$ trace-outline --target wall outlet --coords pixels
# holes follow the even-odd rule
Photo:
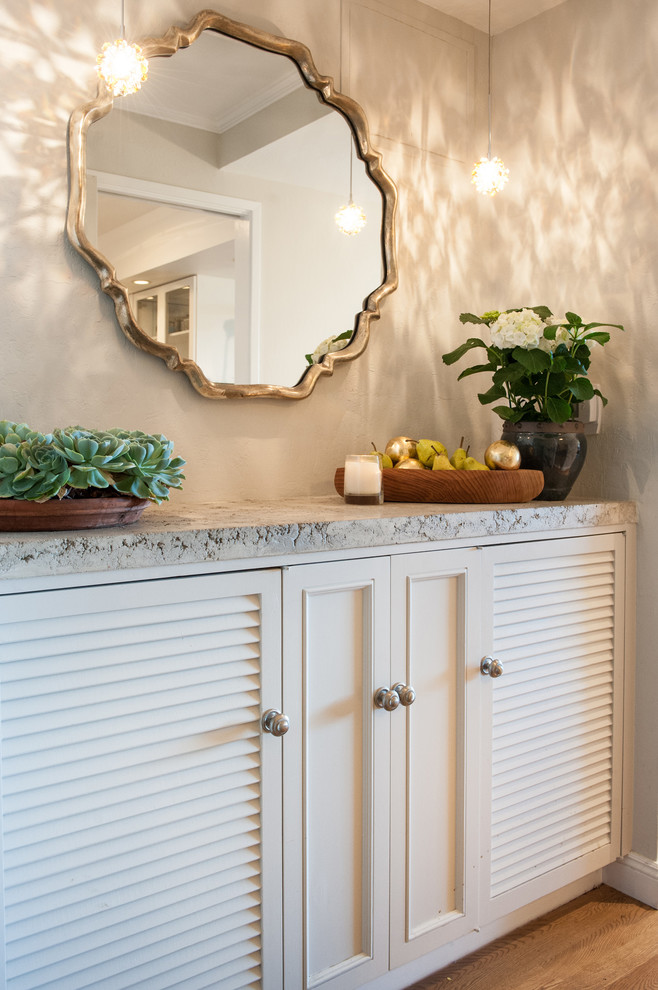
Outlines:
[[[585,434],[590,435],[600,434],[603,408],[603,404],[600,396],[594,396],[592,399],[578,404],[576,412],[576,418],[583,422]],[[598,384],[593,387],[598,388]]]

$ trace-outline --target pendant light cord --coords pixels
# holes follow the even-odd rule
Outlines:
[[[124,0],[121,0],[121,39],[125,41],[125,26],[124,5]]]
[[[350,134],[350,172],[349,195],[349,203],[352,204],[353,200],[353,155],[352,138]]]
[[[489,0],[488,7],[488,159],[491,160],[492,148],[492,113],[491,82],[492,74],[491,61],[492,44],[491,29],[491,0]]]
[[[340,35],[339,48],[339,82],[340,92],[343,93],[343,4],[340,5],[339,26]],[[351,205],[353,201],[353,142],[351,132],[350,134],[350,156],[349,163],[350,167],[349,178],[349,204]]]

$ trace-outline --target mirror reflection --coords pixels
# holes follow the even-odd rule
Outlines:
[[[169,57],[150,58],[148,81],[139,93],[115,101],[111,112],[94,122],[87,135],[86,208],[83,231],[91,244],[115,266],[117,279],[126,288],[135,324],[154,341],[176,348],[181,359],[193,360],[211,382],[294,386],[306,374],[307,357],[325,337],[354,330],[365,300],[384,280],[382,249],[382,196],[355,152],[352,130],[344,117],[305,86],[295,63],[275,52],[265,51],[207,29],[193,43]],[[364,210],[368,222],[358,235],[347,236],[336,227],[335,214],[350,199],[350,182],[354,201]]]

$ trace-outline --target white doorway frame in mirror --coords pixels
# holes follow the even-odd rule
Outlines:
[[[261,314],[262,205],[257,202],[99,171],[89,171],[87,187],[87,236],[97,234],[88,227],[97,223],[97,202],[94,201],[99,193],[116,194],[168,205],[179,206],[230,215],[243,222],[236,223],[235,250],[236,282],[235,309],[235,381],[261,381],[260,328]]]

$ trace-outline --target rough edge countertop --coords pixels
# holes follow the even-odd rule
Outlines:
[[[444,505],[421,503],[389,503],[373,507],[347,506],[338,495],[253,502],[218,502],[178,507],[174,504],[147,507],[140,521],[129,526],[69,532],[0,533],[0,579],[17,578],[236,560],[457,539],[540,532],[596,526],[613,526],[637,521],[636,503],[622,501],[572,500],[564,502],[533,502],[510,505]]]

